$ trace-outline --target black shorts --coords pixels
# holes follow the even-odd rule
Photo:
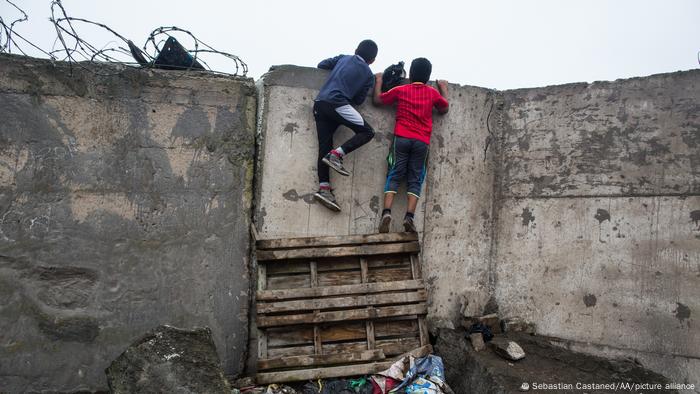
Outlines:
[[[400,183],[405,177],[407,185],[407,192],[419,198],[422,186],[426,174],[429,145],[419,140],[395,136],[387,159],[388,163],[388,171],[384,191],[386,193],[396,193]]]

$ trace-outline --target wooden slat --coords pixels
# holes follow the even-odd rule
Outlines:
[[[390,268],[378,269],[370,269],[368,273],[368,282],[389,282],[407,280],[412,280],[412,275],[411,268],[408,264],[403,266],[398,266]]]
[[[283,382],[313,380],[338,377],[356,376],[374,374],[387,369],[394,363],[391,362],[375,362],[371,363],[321,368],[307,369],[289,371],[271,372],[260,373],[256,374],[256,382],[259,384],[268,384],[278,382]]]
[[[423,302],[427,300],[427,294],[425,290],[416,290],[416,291],[400,293],[384,293],[364,295],[357,295],[349,297],[327,298],[314,298],[302,300],[286,301],[282,301],[271,303],[267,303],[263,302],[257,303],[257,313],[262,314],[284,312],[289,312],[346,308],[381,305]]]
[[[270,290],[256,291],[256,299],[259,301],[278,301],[290,299],[347,295],[388,292],[393,291],[421,289],[425,288],[422,280],[407,280],[403,281],[373,283],[327,287],[309,288]]]
[[[261,358],[267,358],[268,356],[267,337],[265,331],[259,329],[257,339],[258,337],[258,357]]]
[[[420,247],[418,242],[408,242],[404,243],[372,244],[367,245],[347,246],[298,249],[266,250],[257,250],[257,257],[258,261],[280,261],[292,259],[333,257],[344,256],[363,256],[383,254],[406,253],[414,253],[419,251]]]
[[[360,260],[361,278],[361,282],[363,283],[367,283],[368,281],[368,263],[366,258],[361,258]]]
[[[357,269],[353,271],[342,271],[320,272],[318,274],[319,287],[323,287],[344,285],[357,284],[361,283],[361,272]]]
[[[270,290],[291,289],[306,288],[310,288],[310,274],[304,275],[267,275],[267,289]]]
[[[314,353],[317,355],[322,355],[323,353],[322,340],[320,329],[317,324],[314,327]]]
[[[272,316],[258,315],[257,320],[258,327],[268,327],[292,325],[305,324],[312,324],[339,321],[373,319],[395,316],[427,314],[427,309],[425,303],[420,304],[365,308],[367,309],[355,309],[339,311],[330,311],[315,313],[308,313],[289,315]]]
[[[310,275],[310,283],[311,287],[318,287],[318,277],[317,264],[315,261],[311,261],[310,263],[309,261]]]
[[[424,357],[432,352],[432,347],[429,345],[410,350],[388,361],[354,365],[320,368],[296,370],[291,371],[269,372],[255,374],[257,384],[267,384],[271,383],[310,380],[338,377],[357,376],[374,374],[385,370],[392,366],[394,362],[409,355],[416,357]]]
[[[415,279],[420,279],[422,275],[420,263],[420,259],[418,255],[413,255],[413,254],[409,256],[410,260],[412,274],[412,278]]]
[[[420,342],[422,346],[428,345],[429,343],[429,335],[426,321],[424,316],[419,316],[418,319],[419,328]]]
[[[260,359],[258,362],[258,370],[267,370],[281,368],[321,366],[356,363],[360,362],[377,361],[387,359],[382,350],[367,350],[360,352],[353,352],[338,354],[299,356],[282,357],[271,359]]]
[[[410,242],[419,240],[416,233],[384,233],[382,234],[352,235],[346,236],[308,237],[280,239],[258,240],[256,246],[258,250],[267,249],[301,248],[308,247],[337,246],[360,244],[395,243],[396,242]]]
[[[365,323],[366,327],[367,347],[367,349],[375,349],[375,338],[374,323],[371,321],[366,321]]]
[[[264,290],[267,288],[266,283],[267,285],[266,270],[266,265],[258,262],[257,267],[257,290]]]

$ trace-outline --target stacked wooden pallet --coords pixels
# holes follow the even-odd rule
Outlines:
[[[267,383],[369,374],[375,373],[390,367],[392,357],[430,345],[425,320],[427,295],[421,275],[419,256],[420,247],[416,235],[409,233],[392,233],[354,236],[280,239],[257,241],[258,280],[256,298],[258,337],[258,383]]]

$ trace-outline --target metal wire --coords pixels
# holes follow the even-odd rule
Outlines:
[[[164,42],[170,37],[180,34],[187,35],[192,42],[192,47],[186,49],[195,59],[189,67],[182,67],[182,71],[192,70],[194,64],[201,64],[207,72],[230,76],[245,76],[248,71],[247,64],[235,55],[217,50],[200,40],[190,31],[173,26],[169,27],[160,27],[152,31],[145,43],[142,52],[136,45],[130,44],[129,40],[105,24],[78,17],[69,16],[61,0],[51,0],[49,21],[54,25],[56,36],[53,47],[50,51],[46,51],[29,41],[14,30],[15,24],[29,20],[28,14],[10,0],[4,0],[17,10],[22,15],[8,24],[0,16],[0,52],[10,53],[14,50],[24,55],[28,54],[16,43],[18,39],[36,49],[53,60],[67,61],[70,65],[71,70],[76,66],[93,73],[101,75],[118,75],[122,70],[106,72],[104,68],[95,67],[96,63],[105,62],[135,67],[159,68],[155,62]],[[114,36],[114,40],[101,48],[80,36],[77,27],[91,26],[102,29]],[[209,58],[211,56],[221,56],[233,62],[233,72],[218,71],[209,66],[202,56]],[[140,55],[141,65],[133,59],[133,51],[138,52],[134,55]]]
[[[0,53],[13,53],[13,49],[26,56],[28,55],[17,42],[17,38],[21,40],[24,43],[36,49],[46,55],[53,60],[56,60],[51,54],[45,51],[15,31],[15,24],[27,21],[29,18],[27,13],[10,0],[4,0],[21,14],[20,18],[14,20],[8,25],[1,15],[0,18]]]
[[[167,27],[159,27],[151,32],[143,47],[143,52],[147,54],[150,58],[155,58],[162,49],[162,44],[170,37],[174,38],[174,33],[181,33],[189,37],[193,43],[193,48],[185,48],[189,53],[193,54],[194,59],[193,64],[197,62],[201,64],[210,72],[224,75],[235,76],[245,76],[248,71],[247,64],[241,60],[238,56],[217,50],[200,40],[190,31],[173,26]],[[222,56],[228,58],[233,62],[235,69],[233,72],[225,72],[212,69],[200,56],[200,54],[209,54]],[[182,69],[191,69],[192,66],[190,66]]]

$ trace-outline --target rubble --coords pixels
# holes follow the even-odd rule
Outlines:
[[[503,333],[512,332],[523,332],[529,334],[536,334],[536,326],[534,323],[530,323],[519,317],[515,317],[513,318],[505,319],[500,322],[500,328]]]
[[[525,358],[525,353],[521,346],[514,341],[498,337],[493,339],[490,343],[491,348],[493,349],[495,353],[504,358],[513,361],[517,361]]]
[[[215,393],[230,394],[232,389],[221,368],[217,352],[209,328],[186,330],[168,326],[159,326],[136,341],[105,369],[111,393],[141,393],[164,392],[191,393]]]
[[[469,336],[473,349],[478,352],[483,350],[486,349],[486,345],[484,341],[482,333],[471,333]]]

